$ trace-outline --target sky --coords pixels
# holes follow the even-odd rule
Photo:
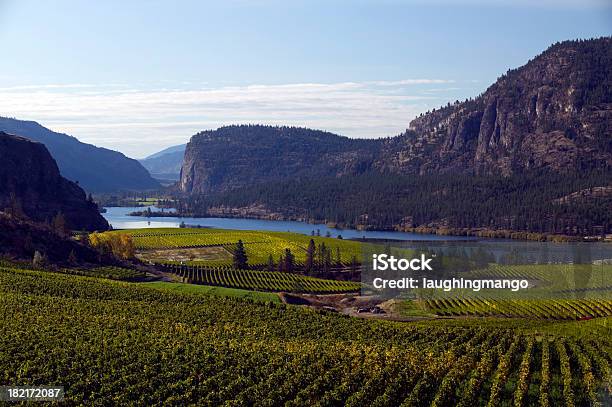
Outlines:
[[[252,123],[301,126],[321,129],[352,137],[385,137],[400,134],[415,116],[447,102],[477,96],[508,69],[521,66],[556,41],[612,35],[612,0],[455,0],[413,0],[279,1],[275,0],[173,1],[66,1],[0,0],[0,115],[36,121],[49,128],[75,136],[82,141],[122,152],[138,159],[169,146],[184,143],[196,132],[231,124]]]

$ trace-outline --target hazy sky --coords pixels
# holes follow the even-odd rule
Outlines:
[[[450,101],[477,95],[509,68],[520,66],[556,41],[612,34],[612,0],[414,1],[407,0],[297,1],[254,0],[184,1],[55,1],[0,0],[0,115],[35,120],[52,129],[74,135],[80,140],[121,151],[137,159],[174,144],[184,143],[197,131],[234,123],[262,123],[295,125],[323,129],[354,137],[381,137],[399,134],[417,114]]]

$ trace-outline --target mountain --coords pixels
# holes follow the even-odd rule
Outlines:
[[[380,172],[406,175],[455,173],[506,176],[538,170],[549,170],[553,172],[574,172],[588,169],[609,168],[612,164],[612,38],[601,38],[592,40],[568,41],[554,45],[521,68],[510,70],[477,98],[455,103],[422,115],[411,122],[407,131],[397,137],[375,140],[353,140],[326,132],[285,127],[251,126],[232,126],[200,133],[192,137],[186,149],[180,186],[183,192],[194,193],[224,191],[254,184],[281,180],[293,177],[312,178],[331,175],[339,176],[373,169]]]
[[[166,155],[176,153],[184,153],[186,146],[186,144],[182,144],[180,145],[172,146],[150,155],[139,161],[144,161],[160,157]]]
[[[180,186],[182,191],[190,193],[202,193],[224,191],[263,182],[273,182],[286,179],[304,178],[361,173],[373,162],[375,151],[382,141],[352,139],[321,131],[292,127],[278,127],[258,125],[225,126],[213,131],[205,131],[193,136],[187,146],[181,174]]]
[[[180,173],[183,162],[184,153],[186,148],[186,144],[173,146],[151,155],[139,161],[149,172],[154,178],[161,180],[170,180],[177,181],[180,177]]]
[[[54,132],[33,121],[24,121],[10,118],[0,117],[0,131],[18,135],[44,144],[56,161],[63,176],[75,182],[89,192],[108,192],[122,190],[140,190],[158,188],[160,184],[153,179],[144,167],[137,161],[115,151],[83,143],[68,135]]]
[[[420,116],[411,122],[408,130],[403,134],[386,142],[380,157],[374,165],[381,169],[404,174],[449,173],[458,172],[485,175],[500,174],[505,176],[541,169],[549,169],[555,172],[572,172],[595,168],[606,168],[612,166],[612,37],[592,40],[570,41],[556,44],[522,67],[509,71],[477,98],[455,103]]]
[[[185,196],[180,210],[195,215],[219,215],[320,220],[367,228],[410,230],[417,229],[454,230],[461,233],[478,228],[576,235],[612,233],[612,189],[612,38],[558,42],[522,67],[510,70],[476,98],[450,104],[415,118],[403,134],[385,139],[356,141],[328,133],[305,129],[259,126],[232,126],[196,134],[187,145],[180,186]]]
[[[15,136],[0,132],[0,180],[0,210],[4,210],[17,216],[25,215],[33,221],[44,222],[52,220],[59,212],[63,215],[68,228],[78,230],[108,230],[108,222],[101,216],[95,203],[87,199],[85,193],[77,184],[62,177],[56,163],[45,146],[41,143],[32,141],[23,137]]]

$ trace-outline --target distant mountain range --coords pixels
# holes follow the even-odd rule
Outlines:
[[[163,180],[178,181],[180,177],[180,173],[183,161],[184,153],[186,148],[186,144],[172,146],[138,161],[148,170],[153,177],[159,180]]]
[[[581,204],[582,220],[567,215],[570,208],[560,208],[558,198],[586,189],[610,186],[612,162],[612,38],[559,42],[522,67],[508,71],[478,97],[435,109],[414,119],[402,135],[385,139],[355,140],[320,131],[298,128],[259,126],[231,126],[200,133],[192,137],[186,148],[180,183],[180,190],[191,197],[186,212],[205,214],[223,207],[256,207],[258,212],[273,212],[277,215],[339,221],[349,224],[373,224],[377,227],[416,227],[426,225],[452,225],[464,227],[507,227],[511,229],[582,233],[612,229],[611,210],[606,216],[593,201]],[[420,200],[407,202],[403,207],[380,206],[372,192],[394,196],[394,203],[420,190]],[[469,196],[495,205],[468,207]],[[452,194],[453,190],[469,183],[472,195]],[[611,197],[596,195],[602,205],[609,205]],[[490,211],[490,216],[474,216],[477,210]],[[536,196],[548,202],[532,202],[530,196]],[[447,185],[448,190],[436,190],[436,184]],[[547,193],[541,194],[533,189],[536,184]],[[360,195],[357,186],[368,186]],[[420,179],[426,180],[426,185],[416,185]],[[436,200],[444,200],[444,211]],[[462,207],[461,215],[451,209]],[[244,209],[240,214],[248,216],[249,210]]]
[[[43,143],[56,161],[62,175],[72,181],[76,182],[88,192],[110,192],[122,190],[142,190],[159,188],[160,184],[155,180],[139,162],[115,151],[83,143],[73,137],[60,133],[54,132],[33,121],[26,121],[10,118],[0,117],[0,131],[20,136]]]

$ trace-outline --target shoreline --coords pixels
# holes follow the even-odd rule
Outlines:
[[[426,226],[401,228],[397,225],[384,228],[376,228],[365,226],[351,226],[322,220],[306,219],[302,217],[286,216],[277,213],[263,216],[242,214],[238,216],[226,212],[222,217],[217,214],[204,216],[200,215],[169,212],[153,211],[145,213],[147,211],[135,211],[128,214],[130,216],[147,219],[174,217],[175,218],[214,218],[219,219],[223,218],[278,221],[289,221],[325,225],[329,228],[341,231],[347,229],[372,232],[397,232],[434,235],[441,236],[466,237],[456,241],[473,241],[483,239],[529,241],[561,243],[593,242],[606,243],[612,242],[612,236],[577,236],[499,229],[473,228],[475,229]],[[365,240],[388,241],[410,241],[401,239],[365,238]],[[363,238],[347,238],[347,240],[363,241]],[[415,241],[423,241],[415,238]]]

